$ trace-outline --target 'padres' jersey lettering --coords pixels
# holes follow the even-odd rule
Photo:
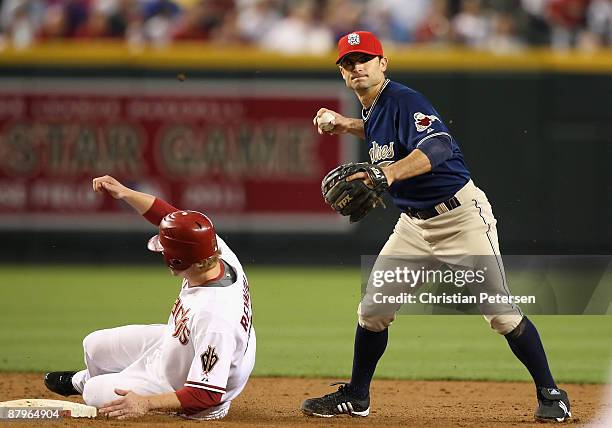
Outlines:
[[[385,145],[380,145],[375,141],[371,142],[372,147],[369,152],[371,163],[377,163],[381,161],[389,159],[393,159],[395,155],[393,146],[395,145],[393,141]]]
[[[369,146],[370,162],[377,164],[388,164],[404,158],[429,139],[434,138],[448,139],[452,149],[452,157],[429,172],[409,179],[393,183],[389,190],[395,204],[401,209],[409,207],[420,209],[429,208],[450,198],[469,181],[470,175],[457,142],[450,134],[439,114],[423,95],[401,84],[387,80],[380,93],[370,108],[362,112],[366,140]]]

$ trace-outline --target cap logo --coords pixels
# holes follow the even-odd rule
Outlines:
[[[355,33],[352,33],[347,36],[348,43],[353,46],[355,45],[359,45],[360,43],[360,38],[359,34]]]

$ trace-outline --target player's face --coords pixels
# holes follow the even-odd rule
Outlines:
[[[385,78],[384,74],[387,68],[387,57],[379,57],[362,53],[350,53],[341,59],[339,66],[342,76],[348,88],[358,91],[362,90],[366,90],[381,83]]]

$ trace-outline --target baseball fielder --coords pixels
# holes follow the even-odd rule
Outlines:
[[[93,189],[97,192],[106,192],[116,199],[122,199],[159,228],[159,233],[149,240],[148,249],[161,253],[172,274],[183,279],[179,294],[172,307],[167,325],[131,325],[93,332],[83,340],[86,369],[78,372],[52,372],[45,375],[45,384],[50,390],[65,396],[81,393],[85,402],[100,409],[101,414],[121,418],[136,417],[152,411],[178,411],[187,417],[197,419],[221,419],[228,413],[231,402],[244,388],[254,365],[256,344],[248,282],[238,258],[216,233],[213,225],[205,215],[194,211],[182,211],[151,195],[128,189],[111,176],[93,178]]]
[[[485,193],[474,184],[456,140],[451,135],[440,115],[422,94],[385,77],[388,64],[380,42],[372,33],[357,30],[339,39],[337,65],[347,87],[355,92],[363,107],[361,119],[348,118],[325,108],[320,109],[314,119],[320,133],[340,134],[349,133],[364,139],[369,147],[370,163],[341,165],[323,179],[322,189],[326,200],[335,210],[357,222],[380,202],[380,194],[388,190],[395,204],[402,212],[393,232],[381,251],[375,266],[384,265],[389,257],[419,257],[423,260],[434,260],[450,264],[463,263],[473,255],[488,262],[487,292],[510,297],[500,256],[495,219]],[[304,401],[302,408],[304,414],[327,417],[343,414],[368,416],[370,408],[369,386],[378,362],[387,346],[388,328],[401,304],[382,306],[373,303],[372,275],[358,309],[358,325],[356,330],[351,382],[339,387],[337,392]],[[492,329],[505,337],[512,351],[529,371],[535,383],[538,405],[534,415],[539,420],[563,421],[571,417],[569,400],[565,391],[558,388],[551,374],[543,347],[536,328],[514,303],[509,302],[479,307]]]

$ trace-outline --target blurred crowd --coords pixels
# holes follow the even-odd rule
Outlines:
[[[0,0],[0,45],[25,48],[33,44],[56,39],[109,39],[122,40],[133,46],[149,45],[162,47],[179,40],[198,40],[223,45],[249,45],[288,54],[310,53],[322,54],[334,49],[336,41],[342,35],[355,29],[372,30],[388,45],[425,44],[433,46],[464,46],[502,53],[518,51],[528,46],[549,46],[555,49],[578,49],[591,50],[612,45],[612,0]]]

